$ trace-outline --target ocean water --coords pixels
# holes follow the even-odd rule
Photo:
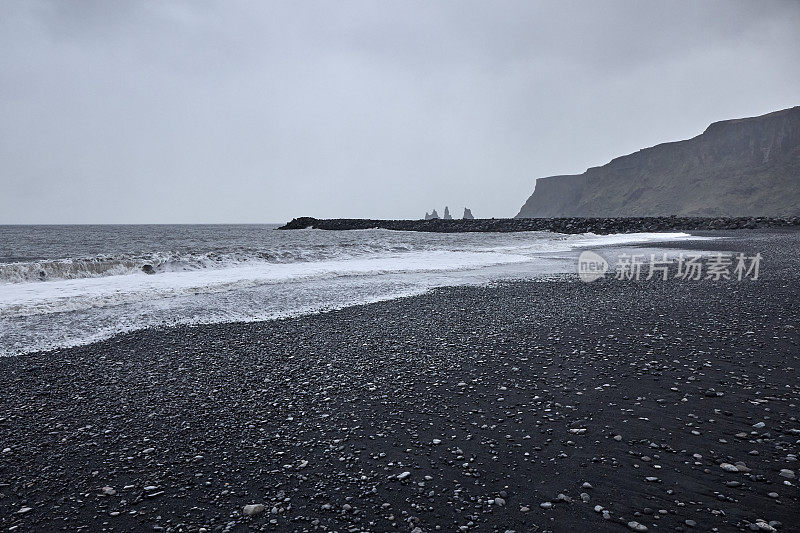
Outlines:
[[[275,225],[100,225],[96,226],[0,226],[0,357],[86,343],[135,329],[180,324],[266,320],[418,294],[440,286],[487,283],[503,279],[533,278],[554,273],[575,271],[575,250],[613,244],[641,243],[689,238],[686,234],[565,235],[541,232],[444,234],[374,230],[332,232],[316,230],[274,231]]]

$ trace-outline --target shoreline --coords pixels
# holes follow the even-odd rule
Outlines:
[[[59,292],[59,287],[73,292],[76,298],[60,301],[76,304],[76,313],[84,313],[83,320],[75,319],[71,309],[54,310],[49,314],[33,313],[29,322],[22,318],[0,318],[0,357],[85,345],[119,334],[152,327],[161,328],[168,325],[243,322],[257,322],[312,313],[421,293],[437,286],[484,284],[496,279],[529,279],[549,275],[574,272],[578,254],[590,243],[598,249],[630,242],[640,244],[689,237],[685,234],[655,234],[583,235],[571,242],[566,234],[552,238],[565,244],[552,246],[562,250],[533,252],[525,259],[519,256],[498,258],[498,254],[478,254],[460,265],[432,264],[429,259],[421,260],[418,254],[400,255],[381,264],[383,271],[369,266],[372,257],[364,256],[352,265],[335,260],[292,263],[281,265],[263,264],[267,271],[200,269],[198,273],[186,272],[158,274],[152,277],[134,276],[102,276],[75,281],[65,280],[47,280],[55,283],[10,284],[2,294],[2,302],[46,300]],[[247,292],[230,284],[233,279],[252,277],[262,299],[261,305],[249,308],[249,313],[230,308],[217,313],[212,312],[215,302],[210,293],[194,295],[204,299],[204,304],[192,304],[208,313],[187,317],[169,315],[171,299],[167,298],[156,320],[137,320],[134,306],[137,301],[136,289],[143,283],[161,283],[161,287],[179,288],[170,296],[186,297],[185,283],[203,284],[200,276],[211,276],[212,280],[225,280],[229,285],[225,296]],[[283,281],[273,273],[280,268],[286,273],[306,267],[312,271],[351,269],[351,274],[336,276],[345,283],[359,287],[350,291],[342,289],[326,300],[309,298],[304,302],[297,300],[292,304],[268,307],[279,290],[291,297],[292,284]],[[107,317],[115,315],[113,311],[103,314],[104,304],[94,308],[86,305],[74,283],[86,288],[86,300],[103,293],[114,296],[117,306],[107,306],[111,310],[129,306],[127,310],[116,314],[125,319],[125,327],[118,327]],[[317,290],[324,291],[329,283],[323,279],[306,281],[317,285]],[[268,275],[271,268],[273,279],[258,284],[258,275]],[[413,242],[419,234],[400,235],[394,237]],[[505,239],[500,233],[488,238],[489,243]],[[532,234],[532,240],[549,239],[546,235]],[[509,250],[500,246],[499,255],[505,254]],[[449,241],[451,237],[439,236],[439,240]],[[289,240],[297,235],[281,234]],[[328,235],[315,234],[324,240]],[[381,274],[370,273],[371,268]],[[50,330],[61,335],[50,335]]]
[[[137,331],[88,345],[0,360],[3,448],[0,460],[0,524],[20,530],[69,529],[220,531],[413,531],[453,530],[624,531],[634,521],[652,530],[737,530],[761,520],[782,522],[777,531],[797,531],[800,503],[797,481],[780,475],[783,468],[796,472],[800,424],[795,415],[800,392],[798,381],[800,232],[758,231],[715,242],[736,251],[765,253],[763,277],[755,282],[625,282],[608,279],[589,284],[576,281],[504,282],[495,286],[438,288],[426,294],[270,322],[217,324]],[[244,505],[265,504],[264,512],[243,517]],[[705,241],[684,241],[681,246],[702,248]],[[734,473],[719,466],[747,463]]]

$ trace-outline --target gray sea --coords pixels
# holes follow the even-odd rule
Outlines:
[[[68,226],[0,226],[0,356],[87,343],[136,329],[179,324],[266,320],[423,293],[437,286],[483,284],[505,279],[527,279],[560,272],[574,272],[575,250],[612,244],[640,243],[689,237],[683,234],[567,235],[540,232],[440,234],[381,230],[337,231],[306,230],[276,231],[274,225],[76,225]]]

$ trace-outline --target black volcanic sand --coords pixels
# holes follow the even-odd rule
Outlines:
[[[765,255],[761,280],[736,282],[624,282],[606,279],[588,285],[575,280],[510,283],[492,287],[443,289],[421,296],[268,323],[216,325],[136,332],[88,346],[0,360],[0,525],[21,530],[314,531],[623,531],[631,529],[657,531],[800,531],[800,498],[797,455],[800,441],[799,312],[800,231],[743,231],[716,247]],[[243,517],[246,504],[264,504],[263,513]],[[712,248],[706,241],[681,247]]]

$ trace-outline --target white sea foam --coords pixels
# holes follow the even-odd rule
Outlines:
[[[226,268],[171,272],[160,275],[148,275],[141,272],[130,274],[78,279],[65,279],[47,282],[18,283],[5,286],[0,292],[0,317],[72,311],[175,296],[231,290],[267,284],[308,281],[313,279],[418,272],[451,271],[530,260],[529,256],[487,252],[429,251],[371,258],[362,257],[344,260],[286,263],[244,263]]]
[[[515,278],[562,271],[571,272],[574,267],[563,253],[578,248],[686,239],[688,234],[563,235],[539,233],[508,235],[487,234],[449,237],[369,230],[345,236],[302,232],[302,242],[273,242],[268,249],[249,248],[218,251],[165,252],[92,257],[79,260],[64,259],[31,261],[0,266],[2,272],[33,271],[46,262],[51,269],[46,276],[22,276],[0,283],[0,355],[92,342],[119,333],[158,325],[261,320],[417,294],[444,285],[482,283],[513,274]],[[141,271],[141,264],[155,264],[157,273],[151,276]],[[60,270],[52,265],[73,265]],[[91,263],[98,268],[84,268]]]

